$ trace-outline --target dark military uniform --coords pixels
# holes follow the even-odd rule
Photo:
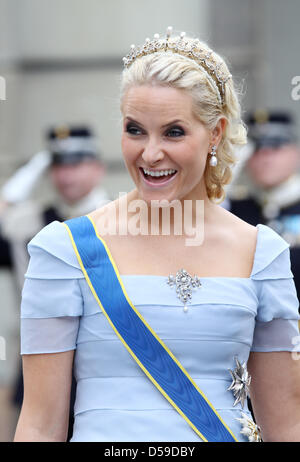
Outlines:
[[[7,240],[0,236],[0,267],[7,267],[11,268],[12,266],[12,260],[10,246]]]
[[[290,243],[291,266],[297,291],[298,298],[300,301],[300,175],[299,178],[299,200],[288,206],[280,208],[277,215],[274,218],[270,219],[264,216],[262,207],[255,199],[250,197],[246,199],[230,201],[230,211],[245,221],[255,226],[259,223],[261,223],[271,227],[286,240]]]
[[[255,226],[260,223],[269,226],[285,239],[290,244],[291,266],[299,300],[300,298],[300,173],[295,172],[290,177],[278,186],[269,191],[264,191],[259,187],[257,191],[241,187],[235,190],[229,191],[229,206],[227,207],[231,212],[250,224]],[[266,113],[265,111],[252,114],[248,117],[249,138],[254,143],[254,152],[263,147],[270,147],[275,149],[278,147],[289,144],[295,144],[296,138],[293,120],[290,114],[279,112]]]
[[[64,202],[62,198],[59,203],[42,208],[37,205],[34,201],[25,201],[13,208],[10,218],[7,218],[6,228],[6,233],[1,235],[0,229],[0,249],[1,253],[0,262],[0,266],[8,266],[16,272],[18,283],[21,289],[25,272],[28,264],[29,258],[27,251],[27,244],[33,237],[39,231],[45,226],[56,220],[61,222],[67,219],[72,218],[74,213],[80,214],[85,214],[110,201],[105,189],[101,187],[96,187],[84,199],[84,203],[78,202],[77,207],[73,208]],[[47,136],[50,159],[50,165],[76,164],[86,160],[86,158],[96,159],[100,160],[91,131],[85,127],[58,127],[50,130]],[[13,399],[14,403],[19,407],[23,404],[23,379],[21,370],[18,376]],[[69,425],[68,440],[71,438],[73,429],[73,414],[76,390],[76,384],[74,378],[72,382]],[[21,222],[32,223],[26,231],[16,237],[16,232]]]
[[[243,220],[254,226],[258,224],[264,224],[272,228],[290,244],[291,267],[297,292],[298,299],[300,300],[300,175],[296,172],[288,179],[270,191],[248,187],[242,182],[248,177],[242,174],[247,172],[245,170],[240,172],[242,183],[232,188],[229,192],[225,208]],[[253,154],[262,147],[275,148],[296,142],[296,137],[293,128],[293,121],[290,115],[282,112],[269,113],[265,111],[258,111],[249,116],[247,121],[249,130],[248,134],[250,141],[253,145]],[[250,400],[248,397],[248,406],[255,422],[255,418]]]

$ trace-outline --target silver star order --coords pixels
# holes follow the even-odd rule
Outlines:
[[[249,393],[249,389],[251,378],[247,371],[246,367],[246,363],[241,364],[237,358],[235,358],[236,363],[237,367],[233,371],[229,369],[231,375],[233,380],[230,386],[227,390],[232,390],[233,394],[236,399],[233,405],[236,406],[240,402],[243,409],[244,407],[244,403]]]
[[[242,411],[241,414],[242,418],[236,418],[236,420],[240,422],[242,425],[242,430],[239,432],[246,436],[247,436],[249,441],[252,442],[262,442],[261,433],[260,427],[254,423],[255,422],[244,413]]]

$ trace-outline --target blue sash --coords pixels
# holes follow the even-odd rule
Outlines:
[[[202,440],[212,442],[233,442],[237,440],[203,393],[176,358],[143,318],[132,303],[127,294],[115,263],[105,241],[99,236],[92,220],[87,215],[69,220],[64,223],[67,229],[80,265],[88,284],[100,307],[118,337],[147,376],[163,395],[194,430]]]

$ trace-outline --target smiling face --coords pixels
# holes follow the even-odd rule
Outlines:
[[[251,177],[256,184],[261,187],[267,189],[275,187],[279,185],[290,177],[300,166],[300,151],[295,145],[284,145],[277,148],[268,147],[262,148],[253,154],[247,162],[247,169]]]
[[[102,165],[96,160],[91,160],[87,159],[86,161],[82,161],[74,164],[60,164],[51,166],[50,171],[50,177],[54,186],[65,202],[73,204],[82,199],[97,185],[104,172]]]
[[[141,85],[129,88],[122,101],[123,124],[122,145],[122,151],[127,168],[137,188],[139,197],[149,203],[152,200],[203,199],[207,196],[204,178],[204,172],[208,153],[211,147],[216,141],[211,132],[194,116],[192,97],[184,91],[170,87]],[[164,171],[177,171],[170,175],[157,178],[144,175],[143,168],[148,171]]]

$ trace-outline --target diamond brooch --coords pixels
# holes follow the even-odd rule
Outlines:
[[[233,394],[236,399],[233,405],[236,406],[240,402],[243,409],[244,407],[244,403],[246,399],[249,394],[249,388],[251,380],[251,376],[249,375],[246,367],[246,363],[241,364],[237,358],[235,358],[236,363],[236,367],[233,371],[229,369],[229,371],[232,377],[232,382],[230,386],[227,390],[232,390]]]
[[[199,288],[201,285],[200,279],[195,275],[193,278],[186,270],[182,269],[177,272],[175,278],[172,274],[168,276],[167,284],[171,286],[176,285],[176,290],[178,298],[184,303],[183,311],[186,312],[188,311],[187,303],[191,303],[192,293],[192,288]]]

